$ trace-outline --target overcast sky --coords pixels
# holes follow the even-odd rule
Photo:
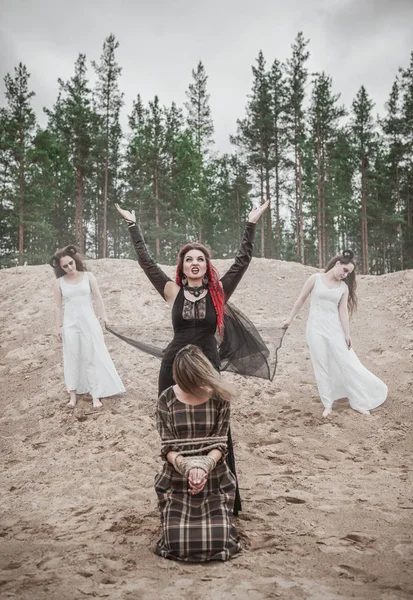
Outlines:
[[[0,0],[0,105],[5,105],[3,77],[22,61],[31,73],[30,86],[36,94],[33,106],[42,125],[47,124],[42,112],[43,106],[52,107],[57,97],[58,77],[67,80],[73,75],[74,63],[79,53],[86,53],[88,60],[99,60],[104,39],[113,32],[120,44],[117,54],[118,61],[123,70],[119,85],[125,96],[124,123],[138,92],[146,103],[158,94],[161,104],[169,105],[173,101],[182,106],[185,100],[185,92],[191,80],[191,72],[201,59],[206,69],[217,151],[230,151],[228,135],[235,132],[236,119],[244,117],[246,98],[252,83],[251,67],[261,48],[269,66],[276,57],[281,62],[290,56],[292,43],[300,29],[309,40],[310,61],[308,65],[311,72],[324,71],[333,78],[334,91],[341,93],[342,101],[348,107],[362,84],[376,104],[375,111],[382,113],[398,68],[408,66],[413,45],[413,0],[121,0]]]

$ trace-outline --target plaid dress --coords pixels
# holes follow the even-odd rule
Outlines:
[[[156,553],[163,557],[192,562],[215,560],[225,561],[241,549],[234,522],[233,509],[236,485],[236,481],[225,460],[221,460],[216,467],[208,476],[207,482],[202,492],[194,496],[189,493],[187,479],[175,470],[173,466],[165,459],[169,451],[199,450],[199,444],[192,446],[178,444],[180,439],[205,437],[205,447],[212,442],[211,437],[227,436],[230,414],[230,404],[216,396],[201,405],[193,406],[182,403],[176,398],[173,387],[169,387],[159,396],[157,412],[157,427],[163,443],[162,456],[165,461],[162,472],[155,477],[155,489],[158,497],[163,534],[156,547]],[[225,442],[218,447],[225,457],[227,451]],[[193,453],[197,455],[208,454],[207,450]]]

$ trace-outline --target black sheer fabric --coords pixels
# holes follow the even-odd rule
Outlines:
[[[258,377],[272,381],[275,375],[277,363],[277,353],[282,344],[283,337],[286,330],[277,327],[267,331],[268,341],[264,341],[261,335],[251,321],[238,309],[232,303],[227,303],[224,321],[224,336],[219,348],[219,354],[221,361],[221,371],[230,371],[241,375]]]
[[[238,309],[232,303],[227,303],[224,321],[224,338],[218,346],[218,351],[221,363],[220,370],[232,372],[246,376],[252,376],[272,381],[275,375],[277,363],[277,353],[281,345],[286,330],[279,328],[266,329],[267,340],[265,341],[252,322]],[[108,331],[123,341],[144,352],[163,360],[165,349],[143,341],[134,339],[107,327]]]
[[[106,325],[106,330],[123,341],[140,350],[148,354],[158,358],[162,360],[164,352],[164,349],[155,346],[144,342],[133,339],[122,334],[118,332],[107,326]]]

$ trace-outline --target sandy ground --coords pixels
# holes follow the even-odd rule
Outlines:
[[[401,600],[413,597],[413,547],[412,444],[413,271],[374,277],[359,277],[359,309],[352,322],[353,345],[362,362],[389,385],[389,400],[369,418],[352,411],[344,400],[337,403],[332,418],[321,419],[321,409],[304,335],[308,304],[285,336],[274,382],[223,374],[237,389],[232,408],[232,427],[244,510],[238,522],[245,550],[226,564],[187,565],[159,558],[151,551],[160,532],[153,477],[160,467],[158,435],[153,424],[159,361],[138,351],[107,333],[105,340],[128,392],[124,395],[104,400],[104,409],[93,412],[90,397],[82,397],[74,411],[66,407],[68,399],[63,380],[61,348],[53,335],[53,272],[47,265],[0,270],[1,320],[1,403],[0,436],[1,451],[0,598],[75,600],[89,597],[125,600],[235,599],[334,600],[346,599]],[[170,311],[151,287],[133,260],[89,261],[89,266],[97,276],[112,326],[160,344],[170,336]],[[265,333],[283,321],[307,276],[316,270],[301,265],[256,258],[232,299]],[[222,273],[230,266],[228,261],[216,261]]]

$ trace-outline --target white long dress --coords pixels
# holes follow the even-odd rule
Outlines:
[[[93,308],[88,272],[84,272],[82,280],[76,284],[68,284],[61,276],[60,285],[64,303],[63,332],[62,336],[63,344],[64,373],[65,381],[68,391],[75,390],[80,394],[89,392],[93,398],[101,398],[114,395],[126,391],[111,359],[105,344],[102,330]]]
[[[334,401],[340,398],[348,398],[352,408],[359,411],[371,410],[382,404],[386,399],[388,390],[387,385],[363,366],[352,349],[348,349],[339,315],[338,306],[345,289],[345,284],[342,280],[339,287],[331,289],[324,284],[321,274],[317,274],[311,296],[310,312],[307,324],[306,335],[318,388],[323,405],[327,408],[331,408]]]

